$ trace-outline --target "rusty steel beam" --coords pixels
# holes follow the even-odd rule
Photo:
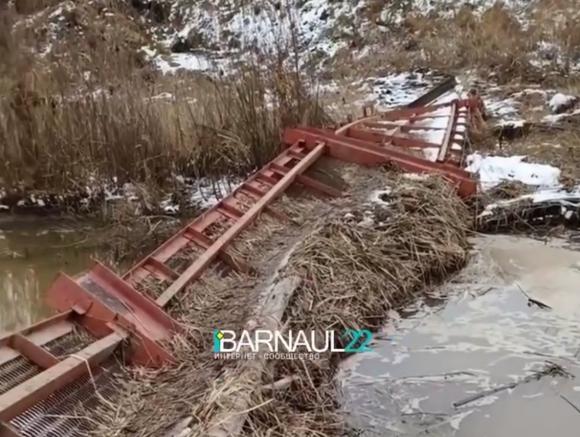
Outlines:
[[[57,338],[72,332],[73,328],[73,311],[67,311],[46,319],[36,324],[30,326],[15,333],[11,333],[6,335],[0,339],[0,365],[12,360],[16,358],[20,355],[25,356],[30,360],[41,367],[46,367],[54,359],[46,354],[42,346]]]
[[[97,338],[104,338],[119,329],[131,334],[131,355],[129,361],[135,364],[158,368],[175,361],[162,342],[170,340],[173,335],[181,330],[180,325],[165,313],[153,300],[134,290],[127,284],[113,278],[114,274],[96,262],[93,269],[76,281],[61,272],[47,292],[47,300],[53,308],[61,311],[73,307],[80,315],[78,323]]]
[[[229,267],[239,272],[248,274],[253,272],[254,270],[252,267],[238,258],[231,255],[225,250],[222,250],[219,256]],[[215,242],[213,240],[195,229],[194,227],[189,227],[186,236],[203,249],[206,250]]]
[[[163,263],[167,261],[173,256],[188,245],[191,244],[191,240],[186,237],[187,229],[192,226],[198,231],[202,233],[212,224],[220,220],[224,215],[234,221],[235,217],[231,210],[224,209],[220,210],[224,202],[235,197],[240,193],[247,191],[251,192],[261,197],[267,194],[271,186],[278,181],[266,175],[266,178],[269,185],[266,189],[261,189],[259,180],[260,172],[257,172],[248,179],[231,193],[206,212],[187,225],[167,240],[150,254],[142,259],[127,272],[123,275],[123,279],[133,285],[137,285],[152,273],[146,267],[147,260],[152,257]],[[271,162],[287,159],[301,159],[301,152],[297,150],[300,146],[299,142],[290,147],[285,150]],[[288,221],[288,217],[281,213],[272,209],[271,207],[266,207],[264,212],[282,221]],[[224,260],[227,264],[230,260],[224,255]]]
[[[243,184],[235,194],[236,198],[240,193],[247,197],[251,198],[255,201],[259,200],[266,193],[261,191],[254,188],[253,186]],[[288,216],[277,210],[271,207],[266,207],[264,210],[265,213],[277,219],[282,222],[288,222],[289,220]]]
[[[19,334],[28,336],[28,335],[38,331],[44,330],[52,326],[68,320],[74,316],[74,312],[70,310],[55,315],[47,318],[41,321],[26,328],[22,329],[18,332]],[[15,334],[9,333],[0,338],[0,346],[7,344],[10,340],[10,338]],[[51,340],[50,338],[46,343]]]
[[[245,228],[249,226],[268,204],[276,198],[294,182],[297,176],[303,172],[315,162],[324,153],[326,145],[322,144],[318,144],[313,146],[312,150],[278,182],[274,186],[266,195],[255,204],[235,223],[210,246],[205,253],[201,255],[198,259],[183,272],[180,277],[167,288],[156,301],[160,306],[164,306],[180,291],[188,284],[199,277],[204,270],[232,240],[240,234]]]
[[[297,183],[320,193],[327,196],[334,197],[340,197],[345,196],[343,192],[329,185],[308,176],[304,175],[299,175],[296,180]]]
[[[168,265],[152,256],[147,261],[143,266],[147,270],[157,276],[162,280],[171,281],[175,280],[179,275],[179,274],[171,269]]]
[[[57,390],[74,381],[81,376],[91,372],[97,366],[109,357],[120,344],[127,338],[127,334],[115,332],[93,343],[84,349],[65,359],[41,373],[36,375],[0,396],[0,421],[9,421],[42,400],[46,399]]]
[[[308,188],[318,192],[321,194],[332,197],[340,197],[344,194],[339,190],[324,183],[314,178],[302,174],[297,176],[296,182]],[[283,175],[287,173],[290,169],[279,165],[274,163],[270,165],[271,169],[276,172]]]
[[[456,186],[459,194],[463,197],[469,197],[476,193],[476,182],[471,178],[469,173],[450,164],[432,162],[406,153],[393,147],[385,146],[380,146],[374,143],[338,135],[331,131],[313,128],[298,128],[285,130],[283,138],[286,143],[293,143],[298,138],[305,139],[307,147],[312,147],[321,142],[326,142],[329,156],[348,162],[352,162],[364,165],[378,165],[390,162],[407,171],[423,173],[427,172],[439,174]]]
[[[379,114],[379,118],[383,120],[392,121],[402,119],[406,119],[415,118],[431,112],[436,112],[437,110],[445,108],[449,106],[451,102],[446,102],[448,103],[443,103],[426,106],[419,107],[415,108],[401,108],[387,111]]]

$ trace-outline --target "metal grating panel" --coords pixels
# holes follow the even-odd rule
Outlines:
[[[69,333],[53,340],[44,345],[44,348],[58,358],[62,358],[68,355],[76,353],[85,348],[97,339],[92,336],[83,328],[77,325],[72,332]]]
[[[0,366],[0,395],[5,393],[25,381],[37,374],[40,373],[41,369],[33,363],[24,357],[20,356],[1,365]]]
[[[114,358],[105,363],[97,374],[93,374],[94,379],[87,375],[60,389],[22,414],[11,420],[10,425],[12,425],[22,437],[69,437],[85,435],[91,430],[91,419],[83,414],[95,407],[101,397],[108,400],[113,398],[115,391],[113,384],[114,373],[119,370],[118,360]],[[98,395],[95,391],[95,386],[98,387]]]

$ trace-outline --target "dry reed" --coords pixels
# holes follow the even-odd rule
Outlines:
[[[236,248],[238,255],[256,254],[252,261],[259,268],[255,275],[226,274],[218,265],[169,309],[188,326],[186,335],[175,340],[174,352],[180,363],[179,367],[153,374],[137,369],[121,385],[121,394],[117,406],[103,405],[97,435],[132,435],[151,436],[164,435],[173,425],[188,417],[188,425],[195,435],[206,435],[206,427],[223,404],[242,387],[231,383],[240,363],[230,360],[215,360],[210,350],[212,327],[240,330],[252,318],[261,284],[271,273],[271,265],[282,252],[295,245],[286,271],[280,274],[301,275],[304,284],[295,292],[285,312],[285,325],[288,329],[314,331],[353,329],[379,329],[388,309],[402,304],[428,283],[440,280],[464,265],[468,252],[469,214],[467,208],[446,183],[436,177],[423,181],[412,181],[392,172],[359,170],[354,182],[367,184],[354,186],[349,197],[326,205],[318,200],[308,201],[283,199],[274,206],[293,217],[288,230],[274,223],[245,232]],[[342,357],[337,354],[323,354],[317,361],[270,361],[262,380],[263,386],[251,389],[252,407],[244,428],[244,434],[257,436],[314,435],[341,435],[345,430],[333,378]],[[378,183],[392,187],[382,197],[385,203],[371,203],[366,200]],[[267,386],[281,379],[290,381],[290,386],[272,391]]]

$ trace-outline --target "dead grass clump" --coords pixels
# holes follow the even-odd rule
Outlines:
[[[316,125],[325,118],[302,75],[288,67],[283,58],[271,56],[239,68],[229,76],[217,79],[184,73],[165,78],[143,59],[140,48],[148,44],[146,26],[127,2],[68,3],[60,9],[49,7],[12,27],[12,10],[0,10],[0,40],[0,187],[20,191],[46,190],[60,194],[64,188],[84,187],[115,178],[121,183],[128,181],[162,185],[175,175],[218,178],[224,175],[245,174],[268,161],[278,150],[280,128],[304,122]],[[27,57],[21,54],[37,51],[46,55]]]
[[[239,381],[236,377],[244,362],[214,359],[211,349],[213,328],[242,330],[253,317],[264,286],[279,275],[301,275],[303,282],[292,298],[284,314],[285,328],[321,331],[331,329],[339,332],[346,328],[379,329],[387,309],[408,298],[427,282],[435,280],[462,266],[466,259],[468,219],[467,209],[448,185],[437,178],[429,179],[423,183],[390,174],[392,188],[381,195],[382,203],[365,202],[369,195],[369,187],[378,181],[385,182],[385,173],[377,171],[368,174],[366,188],[358,186],[353,189],[351,198],[337,200],[333,208],[314,199],[281,199],[272,207],[292,217],[286,228],[266,220],[263,225],[246,231],[233,251],[238,257],[253,253],[252,265],[258,270],[255,275],[237,274],[218,264],[172,303],[169,313],[183,323],[185,331],[172,345],[179,366],[152,373],[136,368],[119,379],[117,404],[103,403],[97,412],[99,421],[92,433],[102,436],[125,435],[155,436],[165,435],[176,423],[207,436],[207,425],[213,424],[223,410],[230,411],[227,402],[241,398],[251,400],[248,417],[242,435],[262,436],[341,435],[344,430],[333,379],[340,357],[324,353],[318,361],[273,361],[266,363],[267,371]],[[288,381],[284,388],[274,390],[268,385],[282,379]],[[282,272],[276,271],[290,252],[289,264]],[[329,211],[336,211],[320,223],[315,217],[325,217]],[[352,181],[362,176],[360,172],[346,178]]]
[[[476,15],[469,7],[462,7],[453,18],[438,21],[436,25],[432,21],[423,19],[424,26],[419,28],[418,42],[425,51],[426,60],[430,66],[459,68],[475,66],[501,73],[512,74],[524,71],[527,67],[526,55],[533,46],[533,41],[510,11],[498,2],[480,15]]]
[[[546,46],[553,45],[552,52],[547,54],[551,61],[553,66],[568,74],[580,55],[580,29],[578,23],[577,1],[573,0],[539,0],[534,11],[532,29],[536,36],[536,39],[542,41]]]
[[[157,372],[149,372],[143,369],[126,370],[119,377],[117,383],[117,404],[102,403],[96,413],[92,412],[90,417],[98,417],[91,435],[106,436],[133,435],[152,436],[165,435],[173,425],[190,416],[190,422],[197,425],[204,424],[213,415],[216,404],[207,396],[222,384],[228,369],[236,365],[237,361],[215,360],[211,349],[213,328],[241,330],[245,324],[253,315],[258,297],[260,275],[268,275],[273,264],[278,264],[274,260],[288,243],[288,238],[299,238],[305,220],[298,211],[311,218],[317,216],[311,212],[320,206],[320,200],[306,199],[295,200],[282,196],[272,207],[289,215],[292,221],[283,225],[266,216],[260,217],[260,226],[250,228],[241,234],[231,252],[237,256],[242,256],[252,253],[251,263],[258,271],[255,275],[237,274],[219,262],[190,287],[174,299],[168,309],[169,313],[183,324],[185,331],[182,336],[175,338],[171,346],[179,365]],[[150,417],[156,418],[153,424]]]
[[[290,258],[290,270],[303,278],[303,286],[293,294],[285,315],[289,329],[315,331],[320,334],[327,330],[342,332],[347,329],[364,329],[379,330],[387,310],[402,303],[427,283],[438,280],[463,266],[467,259],[469,215],[465,206],[448,185],[437,178],[431,178],[425,183],[409,181],[401,177],[392,181],[392,189],[385,199],[385,204],[378,204],[372,209],[356,207],[346,215],[343,211],[327,220],[312,234],[304,240]],[[266,392],[256,401],[256,405],[268,401],[267,405],[251,412],[246,435],[284,436],[289,435],[342,435],[343,423],[337,412],[336,392],[333,380],[340,356],[324,354],[318,361],[275,361],[270,382],[290,376],[298,376],[292,389],[277,392],[272,400]]]
[[[458,268],[465,260],[466,239],[469,220],[466,208],[447,184],[432,177],[427,184],[407,180],[402,177],[393,183],[394,188],[390,194],[386,195],[385,204],[377,203],[370,209],[355,208],[350,214],[329,220],[315,233],[309,237],[293,255],[290,261],[296,271],[301,272],[308,285],[302,289],[303,296],[293,303],[298,314],[291,314],[292,320],[301,320],[311,306],[325,302],[320,307],[321,313],[312,314],[301,322],[308,326],[326,327],[341,324],[341,320],[356,320],[355,325],[345,325],[352,328],[378,328],[382,320],[381,306],[392,307],[415,290],[417,286],[445,276],[448,271]]]
[[[231,80],[181,79],[171,93],[158,93],[145,83],[139,81],[108,89],[87,87],[74,94],[44,94],[37,91],[33,81],[18,84],[10,98],[0,101],[0,167],[4,186],[17,186],[29,189],[55,189],[85,187],[88,180],[97,186],[100,180],[112,180],[151,183],[161,186],[176,174],[198,178],[204,176],[243,175],[268,161],[279,151],[279,131],[286,125],[297,124],[305,118],[315,124],[320,118],[318,107],[301,83],[295,83],[291,75],[281,70],[264,72],[256,68],[249,68],[239,72],[238,78]]]
[[[485,195],[493,199],[499,199],[504,200],[513,199],[520,196],[531,193],[531,190],[529,186],[519,181],[505,181],[485,192]]]
[[[14,0],[14,7],[17,13],[25,15],[34,13],[41,10],[45,8],[57,4],[62,0]]]

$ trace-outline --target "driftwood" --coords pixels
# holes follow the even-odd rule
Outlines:
[[[236,369],[225,376],[223,382],[214,390],[218,390],[217,401],[218,411],[214,414],[213,419],[207,427],[204,435],[211,437],[229,437],[239,435],[247,418],[247,414],[254,409],[252,399],[255,392],[262,387],[262,375],[266,371],[267,361],[264,355],[266,351],[261,344],[259,349],[254,358],[240,362]],[[256,316],[245,324],[248,331],[259,329],[268,330],[272,332],[282,329],[282,319],[290,298],[301,282],[301,278],[296,275],[280,278],[280,272],[287,264],[289,258],[294,249],[293,245],[281,261],[266,290],[261,297]],[[293,381],[291,376],[268,386],[267,390],[274,390],[279,387],[289,386]]]
[[[528,300],[528,306],[535,305],[541,309],[546,310],[551,310],[552,308],[548,305],[540,301],[529,296],[526,292],[520,285],[520,284],[516,282],[515,284],[521,292]]]
[[[191,429],[189,426],[193,419],[193,417],[188,417],[179,422],[167,433],[165,437],[184,437],[190,435]]]
[[[262,391],[273,391],[286,389],[291,386],[292,383],[297,381],[301,379],[298,375],[291,375],[293,376],[288,376],[281,379],[270,384],[263,385],[261,388]]]

